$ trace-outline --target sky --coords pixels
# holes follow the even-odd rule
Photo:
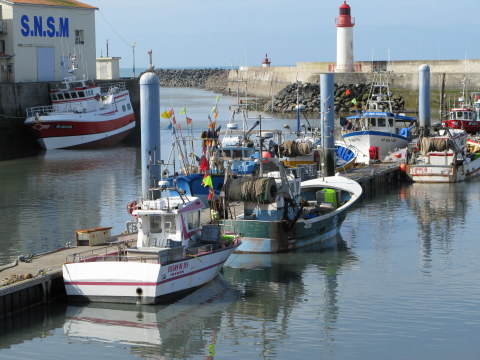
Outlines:
[[[141,0],[137,2],[130,0],[82,0],[88,4],[98,7],[96,14],[96,28],[97,56],[107,56],[107,40],[108,44],[108,56],[121,57],[120,66],[126,68],[132,67],[135,52],[135,68],[146,68],[149,64],[148,51],[152,50],[152,62],[156,68],[167,68],[260,66],[267,52],[273,66],[283,66],[294,65],[299,62],[336,62],[336,32],[335,21],[344,0]],[[427,60],[480,59],[480,47],[477,40],[480,23],[480,0],[348,0],[355,23],[353,31],[355,61],[387,60]]]

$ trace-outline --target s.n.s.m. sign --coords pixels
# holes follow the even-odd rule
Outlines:
[[[25,37],[69,37],[69,18],[60,17],[57,19],[51,16],[47,17],[37,16],[30,17],[27,15],[22,15],[21,20],[21,34]]]

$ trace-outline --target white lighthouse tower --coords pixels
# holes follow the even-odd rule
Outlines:
[[[337,36],[337,55],[336,72],[354,72],[353,42],[353,36],[354,18],[351,17],[350,13],[351,7],[345,2],[339,7],[339,17],[336,18]]]

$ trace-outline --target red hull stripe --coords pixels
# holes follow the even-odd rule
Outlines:
[[[223,264],[225,261],[220,262],[207,267],[191,272],[157,282],[112,282],[114,281],[102,282],[83,281],[75,282],[65,282],[65,285],[82,285],[105,286],[156,286],[176,280],[181,278],[186,277],[205,271]]]
[[[116,119],[111,120],[93,121],[43,121],[39,124],[30,124],[32,130],[34,130],[38,137],[44,138],[57,137],[72,136],[96,134],[112,131],[123,127],[136,120],[133,113],[126,116]],[[41,129],[37,130],[37,125]]]

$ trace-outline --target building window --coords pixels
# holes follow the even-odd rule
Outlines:
[[[75,30],[75,44],[84,44],[84,31],[82,30]]]

